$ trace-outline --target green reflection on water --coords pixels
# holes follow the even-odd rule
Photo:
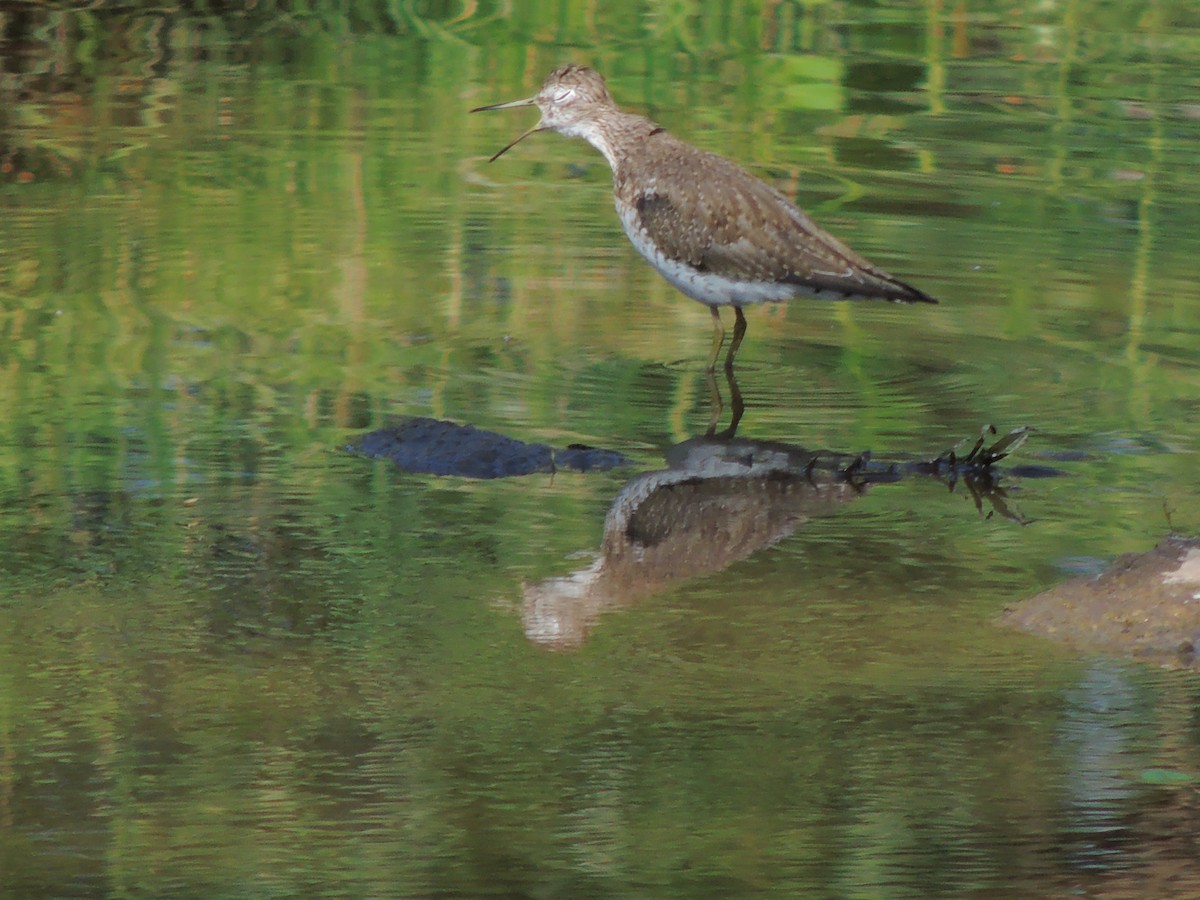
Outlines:
[[[989,626],[1003,603],[1124,550],[1145,550],[1167,525],[1194,530],[1200,313],[1194,286],[1200,134],[1193,83],[1199,24],[1189,3],[810,4],[455,7],[358,3],[226,17],[86,10],[7,12],[0,97],[0,398],[7,426],[0,450],[5,630],[0,635],[0,880],[12,894],[614,894],[1052,895],[1105,876],[1118,892],[1163,847],[1147,837],[1179,810],[1145,804],[1136,773],[1153,767],[1200,771],[1188,717],[1191,682],[1077,660]],[[753,311],[742,359],[748,435],[840,450],[935,452],[988,422],[1039,427],[1032,449],[1086,451],[1065,480],[1025,483],[1018,499],[1033,526],[979,519],[959,495],[919,482],[880,488],[748,560],[605,614],[576,653],[547,654],[521,635],[521,585],[567,575],[600,545],[604,513],[629,473],[482,484],[404,476],[337,451],[358,431],[402,413],[448,417],[551,443],[615,445],[654,467],[663,448],[704,428],[707,314],[657,280],[619,234],[603,161],[586,145],[541,134],[490,167],[483,160],[527,125],[467,118],[466,108],[526,94],[565,58],[595,63],[621,102],[770,179],[871,258],[944,299],[935,310],[805,304]]]

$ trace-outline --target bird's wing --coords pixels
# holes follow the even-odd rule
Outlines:
[[[697,150],[663,132],[653,138],[670,140],[641,161],[636,177],[618,177],[617,189],[637,208],[642,228],[662,253],[672,259],[737,281],[779,283],[849,297],[872,297],[900,301],[934,301],[931,297],[886,273],[819,228],[811,219],[780,193],[728,160]]]

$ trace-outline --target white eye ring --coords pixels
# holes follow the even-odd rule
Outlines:
[[[559,103],[564,102],[574,96],[575,92],[573,88],[566,88],[559,91],[554,97],[554,101]]]

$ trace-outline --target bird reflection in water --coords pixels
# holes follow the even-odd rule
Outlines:
[[[532,641],[558,650],[581,646],[602,611],[631,604],[683,580],[717,572],[785,538],[814,517],[830,515],[863,493],[869,485],[839,471],[816,470],[816,454],[785,444],[734,439],[735,422],[723,435],[689,439],[668,451],[669,468],[637,475],[617,495],[606,517],[600,554],[590,565],[568,575],[525,586],[522,613],[525,634]]]

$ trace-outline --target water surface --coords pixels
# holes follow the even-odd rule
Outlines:
[[[1200,524],[1195,449],[1200,443],[1200,310],[1195,285],[1200,119],[1193,85],[1200,24],[1189,2],[1015,4],[815,2],[742,10],[721,5],[621,4],[592,8],[356,4],[216,17],[132,10],[3,12],[0,52],[0,535],[0,893],[16,896],[1063,896],[1161,896],[1200,891],[1190,848],[1198,757],[1195,675],[1082,656],[992,624],[1007,603]],[[736,558],[707,557],[640,583],[557,643],[532,627],[531,598],[578,584],[605,547],[604,518],[624,487],[710,424],[708,312],[671,289],[628,247],[612,211],[608,167],[585,143],[536,134],[491,166],[486,158],[533,123],[531,110],[468,117],[470,107],[530,95],[551,68],[569,59],[598,66],[620,102],[767,178],[863,254],[942,299],[937,307],[803,303],[751,310],[737,378],[747,406],[738,436],[885,458],[937,454],[990,424],[1037,429],[1016,462],[1056,467],[1056,479],[1006,478],[1009,518],[958,486],[916,477],[818,501],[790,531]],[[407,474],[341,450],[363,433],[405,414],[457,420],[533,442],[606,446],[634,458],[633,469],[485,481]]]

